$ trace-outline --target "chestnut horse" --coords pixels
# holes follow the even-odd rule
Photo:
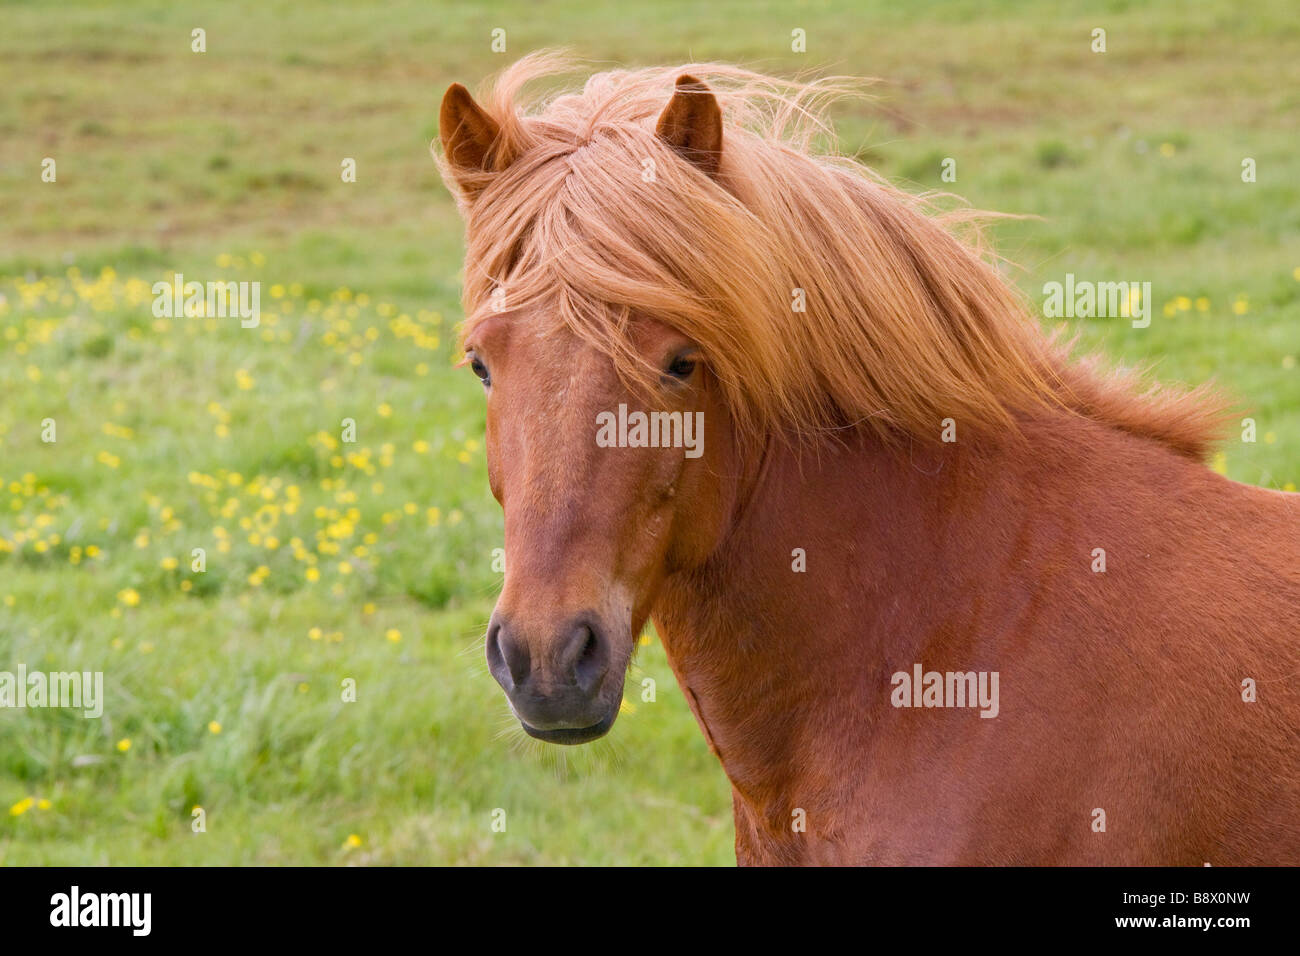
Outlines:
[[[744,864],[1298,864],[1300,851],[1300,496],[1235,484],[1203,464],[1226,413],[1210,392],[1158,389],[1069,356],[951,218],[850,161],[813,150],[828,85],[790,83],[719,65],[597,73],[577,93],[525,101],[523,84],[556,71],[551,58],[535,54],[505,70],[482,105],[456,84],[442,102],[438,158],[467,222],[465,360],[485,385],[489,483],[505,514],[506,579],[485,640],[490,669],[528,735],[576,745],[605,734],[615,722],[636,637],[652,618],[684,696],[733,788],[737,859]],[[694,454],[681,434],[701,421]]]

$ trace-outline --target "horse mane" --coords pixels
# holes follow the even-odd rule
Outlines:
[[[933,195],[915,196],[894,187],[860,163],[834,153],[825,108],[852,85],[841,79],[786,81],[718,63],[611,71],[592,74],[581,89],[541,99],[524,95],[526,84],[574,69],[558,54],[527,55],[500,74],[481,103],[501,128],[494,155],[510,159],[484,171],[451,170],[435,148],[447,182],[473,186],[458,194],[468,235],[463,339],[491,312],[503,310],[561,324],[611,356],[624,379],[644,385],[658,377],[631,345],[635,316],[652,315],[697,343],[743,438],[759,440],[774,433],[815,437],[862,425],[891,443],[905,437],[937,441],[945,418],[977,432],[1014,430],[1024,414],[1054,407],[1153,439],[1188,457],[1203,458],[1221,431],[1225,407],[1206,387],[1188,391],[1145,386],[1143,371],[1105,371],[1097,360],[1072,361],[1069,346],[1042,331],[1026,301],[986,258],[976,215],[966,208],[941,212]],[[682,72],[703,79],[717,95],[725,123],[721,167],[716,181],[684,162],[655,133],[655,123]]]

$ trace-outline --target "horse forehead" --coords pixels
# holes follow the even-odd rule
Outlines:
[[[527,382],[533,399],[529,404],[550,406],[558,410],[597,404],[616,399],[619,393],[619,378],[612,358],[600,349],[565,328],[534,330],[516,340],[518,351],[511,358],[511,365],[523,373],[521,380]]]

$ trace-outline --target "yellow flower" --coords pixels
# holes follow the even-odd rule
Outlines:
[[[27,797],[11,806],[9,812],[11,816],[15,817],[20,816],[27,812],[33,805],[35,801],[32,797]]]
[[[37,808],[43,811],[52,809],[52,802],[48,799],[42,798],[37,803]]]
[[[308,631],[308,635],[311,640],[320,640],[323,633],[321,628],[317,627],[313,627]]]
[[[222,729],[222,725],[217,721],[214,720],[209,722],[208,727],[209,732],[215,735],[221,733]]]
[[[389,417],[392,413],[392,406],[385,402],[380,404],[377,409],[378,413],[381,417]]]
[[[140,595],[135,589],[131,588],[122,589],[118,594],[118,598],[120,602],[130,607],[138,606],[140,602]]]
[[[320,572],[318,568],[314,567],[308,567],[305,572],[305,577],[308,581],[315,582],[320,579]]]
[[[349,849],[357,848],[361,846],[363,841],[357,834],[350,834],[346,839],[344,846]]]
[[[402,636],[400,631],[393,628],[391,628],[386,631],[386,639],[394,643],[400,642]]]
[[[116,746],[119,752],[125,753],[130,750],[132,743],[131,739],[127,738],[123,738],[117,742]]]
[[[166,557],[160,563],[160,567],[166,570],[175,570],[178,566],[178,560],[174,557]]]

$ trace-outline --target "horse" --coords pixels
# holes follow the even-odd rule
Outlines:
[[[1152,386],[1148,369],[1114,370],[1045,330],[988,249],[974,215],[910,193],[827,147],[826,105],[846,89],[841,80],[785,81],[719,63],[598,72],[578,87],[539,99],[524,88],[571,68],[545,52],[516,61],[478,100],[457,83],[444,95],[434,156],[466,222],[463,357],[486,391],[485,445],[491,491],[504,510],[505,578],[484,639],[488,666],[527,735],[556,744],[582,744],[610,731],[638,635],[652,620],[684,697],[731,785],[739,865],[1206,865],[1300,864],[1300,495],[1240,485],[1205,465],[1233,406],[1212,387]],[[697,455],[680,447],[679,422],[700,421]]]

